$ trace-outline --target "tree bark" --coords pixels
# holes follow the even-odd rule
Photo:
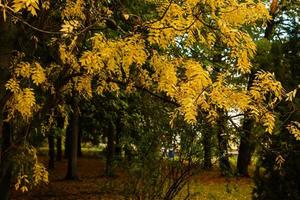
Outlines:
[[[249,176],[248,171],[248,165],[250,164],[251,158],[251,147],[252,127],[254,123],[253,121],[254,120],[249,117],[249,113],[245,111],[244,116],[244,120],[242,128],[242,132],[240,138],[240,143],[238,151],[237,166],[237,175],[240,176],[248,177]],[[247,90],[249,91],[253,83],[255,76],[255,74],[253,70],[252,70],[249,76],[249,78],[247,86]]]
[[[116,134],[116,128],[114,123],[112,122],[110,122],[107,131],[107,147],[106,164],[106,168],[105,172],[107,176],[113,176],[113,162],[115,154],[115,150]]]
[[[204,161],[203,168],[206,170],[208,170],[212,168],[212,163],[211,158],[212,160],[212,154],[211,156],[212,150],[211,151],[212,140],[211,142],[212,137],[211,133],[209,133],[206,129],[203,133],[203,140],[202,142],[204,150]]]
[[[49,133],[48,138],[48,146],[49,150],[48,152],[49,158],[48,165],[48,169],[54,169],[55,161],[55,148],[54,137],[53,133]]]
[[[56,159],[57,161],[61,161],[62,159],[62,138],[60,135],[56,137]]]
[[[251,119],[247,118],[245,118],[243,124],[243,132],[241,136],[240,144],[238,152],[237,167],[237,175],[240,176],[249,177],[248,171],[248,167],[250,163],[251,159],[251,128],[253,124]]]
[[[243,131],[240,140],[239,153],[237,163],[237,175],[242,176],[248,177],[249,175],[248,170],[248,166],[250,163],[252,155],[251,156],[253,149],[254,146],[250,144],[252,143],[251,139],[252,133],[251,134],[251,129],[253,125],[253,120],[248,116],[248,112],[246,112],[244,116]],[[274,19],[276,16],[277,11],[279,7],[278,0],[272,0],[269,11],[269,13],[272,17],[272,19],[267,22],[267,26],[264,33],[264,38],[268,40],[270,40],[274,31],[276,23]],[[249,91],[251,86],[253,83],[254,77],[256,72],[252,70],[250,74],[247,89]]]
[[[217,124],[218,129],[217,132],[218,145],[219,153],[219,165],[221,172],[222,175],[225,176],[230,176],[232,173],[231,165],[230,165],[228,153],[228,141],[225,128],[225,120],[223,115],[221,113],[220,115]]]
[[[0,200],[6,200],[10,199],[10,187],[12,176],[12,164],[10,160],[10,156],[11,140],[12,136],[11,135],[11,127],[9,123],[5,122],[3,122],[1,117],[1,124],[2,124],[0,132],[1,138],[1,150],[0,171]]]
[[[82,157],[82,148],[81,143],[82,133],[82,129],[83,128],[79,127],[78,138],[78,144],[77,155],[78,157]]]
[[[68,165],[66,179],[70,180],[74,180],[78,179],[77,172],[77,163],[78,135],[78,130],[79,116],[79,112],[78,99],[75,97],[73,97],[72,102],[72,108],[73,112],[72,114],[70,126],[71,126],[71,132],[70,137],[71,135],[70,142],[70,147],[71,147],[68,153]]]
[[[121,133],[122,129],[121,118],[118,118],[116,125],[116,140],[115,144],[116,142],[115,153],[117,155],[115,155],[117,159],[121,159],[122,147],[121,149],[120,142]]]
[[[71,126],[70,124],[67,128],[66,132],[66,136],[64,144],[65,147],[64,152],[64,158],[68,159],[71,149],[71,141],[72,137],[71,139],[72,135],[71,137],[72,133]],[[72,115],[71,116],[72,118]]]
[[[4,163],[0,165],[1,169],[0,187],[0,200],[9,200],[10,198],[10,185],[12,177],[11,170],[11,164],[10,162],[8,163]],[[4,159],[3,161],[5,161]]]
[[[10,156],[12,151],[11,146],[12,135],[11,126],[12,125],[7,122],[2,121],[7,116],[3,113],[3,109],[10,95],[4,87],[4,85],[9,78],[10,78],[9,69],[10,64],[12,55],[14,50],[16,46],[18,37],[17,38],[18,33],[17,26],[8,19],[5,23],[3,20],[3,17],[0,17],[0,63],[0,111],[1,109],[0,117],[0,200],[8,200],[10,197],[10,185],[12,177],[12,163],[10,160]]]
[[[264,38],[268,40],[270,40],[272,36],[276,23],[274,19],[276,16],[277,11],[279,7],[279,3],[278,0],[272,0],[269,11],[269,13],[272,18],[272,19],[267,22],[267,26],[265,30]]]

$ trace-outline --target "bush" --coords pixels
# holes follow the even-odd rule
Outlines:
[[[297,141],[291,136],[286,132],[274,137],[271,141],[272,146],[263,152],[260,159],[257,164],[255,175],[255,187],[253,193],[253,199],[262,200],[296,200],[300,199],[300,146],[299,141]]]

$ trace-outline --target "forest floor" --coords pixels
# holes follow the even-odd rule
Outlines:
[[[27,193],[13,192],[12,197],[13,200],[112,200],[125,199],[120,195],[120,189],[121,185],[120,180],[122,180],[122,175],[112,178],[107,178],[103,176],[104,168],[104,162],[100,158],[86,157],[78,159],[78,170],[79,180],[73,181],[68,181],[64,180],[66,173],[66,168],[67,164],[66,160],[56,162],[55,169],[49,172],[49,179],[50,181],[48,185],[41,185]],[[202,172],[192,177],[189,187],[190,190],[194,195],[188,199],[198,200],[250,200],[253,184],[252,180],[249,178],[222,178],[216,168],[214,170]],[[46,157],[41,157],[42,162],[46,162]],[[183,194],[187,188],[183,188]],[[179,197],[178,200],[183,199],[183,197]]]

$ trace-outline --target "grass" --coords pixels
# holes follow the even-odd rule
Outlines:
[[[64,181],[67,164],[66,159],[61,162],[56,162],[55,169],[56,170],[50,171],[50,181],[49,185],[42,185],[25,194],[14,192],[13,200],[35,200],[39,199],[44,200],[74,199],[78,200],[87,199],[94,199],[113,200],[122,199],[122,188],[127,179],[121,174],[120,174],[114,178],[107,178],[103,177],[104,169],[105,167],[104,160],[100,158],[102,149],[93,147],[82,147],[84,158],[79,158],[78,163],[78,173],[80,180],[78,181]],[[253,186],[253,181],[249,178],[225,178],[220,176],[219,170],[216,167],[209,171],[200,171],[197,175],[193,176],[189,184],[184,187],[176,200],[182,200],[189,194],[189,200],[250,200]],[[47,148],[40,148],[39,153],[42,162],[47,163]],[[235,158],[232,158],[232,164],[235,164]]]
[[[83,147],[81,148],[82,152],[85,157],[101,157],[103,154],[103,149],[105,148],[94,147],[95,146],[91,147]],[[43,156],[47,156],[48,154],[48,147],[41,147],[39,148],[38,149],[38,155]],[[64,148],[62,149],[63,151],[64,153]]]
[[[253,187],[253,181],[249,178],[235,178],[237,177],[227,178],[221,177],[219,172],[217,168],[215,168],[210,171],[203,171],[193,177],[192,178],[189,185],[185,186],[179,196],[177,200],[184,199],[188,193],[189,188],[190,200],[250,200],[252,199],[251,195]]]
[[[252,185],[251,183],[240,184],[236,183],[228,183],[224,182],[220,183],[207,183],[192,181],[191,188],[191,193],[194,194],[191,198],[192,199],[199,200],[197,199],[208,200],[249,200],[251,199]]]

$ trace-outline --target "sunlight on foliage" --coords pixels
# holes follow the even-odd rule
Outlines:
[[[255,79],[251,87],[249,92],[252,99],[253,100],[250,107],[251,109],[251,113],[254,118],[257,122],[261,122],[265,127],[266,132],[271,134],[275,126],[275,118],[274,114],[267,109],[273,109],[276,103],[278,103],[282,98],[284,94],[284,90],[280,82],[275,79],[274,75],[269,72],[260,71],[256,75]],[[268,98],[271,96],[272,98]]]
[[[21,190],[22,192],[26,192],[32,187],[42,183],[48,184],[49,180],[48,179],[48,173],[46,169],[42,164],[38,162],[38,159],[36,154],[36,150],[34,147],[26,145],[22,148],[18,150],[20,150],[14,159],[19,165],[18,166],[18,174],[17,176],[15,185],[14,185],[16,190]]]
[[[300,140],[300,123],[296,121],[292,121],[287,127],[288,131],[297,139],[295,140]]]
[[[21,11],[19,10],[25,9],[29,11],[33,16],[36,16],[37,14],[37,10],[39,10],[39,0],[14,0],[13,3],[13,7],[16,12]]]

